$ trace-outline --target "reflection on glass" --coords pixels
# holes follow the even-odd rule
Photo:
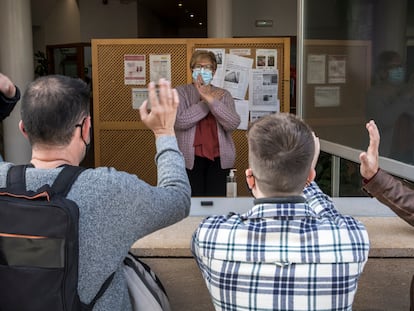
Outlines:
[[[414,29],[414,1],[400,0],[379,0],[375,1],[359,0],[307,0],[301,2],[303,13],[303,47],[302,116],[314,129],[320,138],[346,146],[362,150],[366,148],[368,140],[365,130],[365,123],[370,119],[374,119],[379,127],[381,136],[381,144],[380,155],[409,164],[414,164],[414,53],[413,45]]]
[[[413,144],[410,143],[413,133],[413,104],[411,103],[414,93],[412,88],[406,77],[406,68],[399,53],[395,51],[384,51],[379,54],[375,69],[374,82],[367,95],[367,106],[366,115],[367,119],[374,119],[381,132],[380,154],[384,156],[392,158],[409,163],[413,163]]]

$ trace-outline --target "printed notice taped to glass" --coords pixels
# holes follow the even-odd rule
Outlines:
[[[307,60],[307,83],[310,84],[325,84],[326,79],[325,75],[326,61],[326,55],[319,55],[309,54]]]
[[[321,86],[319,87],[315,87],[314,97],[314,101],[315,107],[333,107],[340,106],[340,87],[338,86]]]

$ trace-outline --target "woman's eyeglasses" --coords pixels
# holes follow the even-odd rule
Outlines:
[[[205,68],[203,69],[213,70],[214,67],[212,66],[214,65],[208,64],[205,65],[197,64],[195,65],[194,65],[193,69],[200,69]]]

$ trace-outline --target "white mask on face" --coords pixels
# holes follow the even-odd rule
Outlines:
[[[201,75],[205,85],[209,85],[213,77],[212,72],[212,70],[208,69],[200,68],[199,70],[198,68],[193,70],[192,76],[195,82],[197,79],[198,75]]]
[[[389,69],[388,74],[388,81],[391,83],[396,85],[401,84],[404,82],[405,78],[405,69],[401,66],[399,67],[397,67]]]

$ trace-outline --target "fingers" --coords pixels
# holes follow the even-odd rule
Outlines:
[[[359,157],[361,164],[366,165],[367,165],[368,158],[367,157],[367,153],[365,152],[361,152],[359,156]]]
[[[201,75],[199,74],[197,77],[197,81],[199,85],[204,85],[204,80],[203,80]]]
[[[380,141],[380,137],[378,129],[374,121],[372,119],[371,121],[367,123],[366,127],[368,131],[369,135],[369,139],[370,139],[368,148],[368,152],[374,155],[377,155]]]
[[[158,82],[159,92],[158,96],[159,96],[160,103],[164,103],[168,97],[168,85],[166,84],[166,80],[165,80],[161,78]]]
[[[362,177],[369,180],[370,179],[377,173],[379,168],[378,166],[378,162],[376,158],[370,158],[370,155],[365,152],[362,152],[359,157],[361,165],[360,166],[360,173]]]
[[[147,117],[149,113],[147,108],[148,100],[145,100],[141,106],[139,107],[139,111],[141,120],[143,120]]]
[[[202,86],[202,82],[199,81],[200,76],[199,75],[197,79],[194,83],[194,84],[197,90],[200,92],[200,90]]]
[[[156,137],[163,135],[175,135],[174,128],[176,114],[179,103],[179,97],[177,91],[171,88],[171,83],[163,78],[158,81],[158,93],[154,82],[149,83],[148,88],[148,100],[144,102],[140,109],[141,119],[146,126],[153,131]],[[151,105],[151,112],[146,109],[149,102]]]
[[[12,98],[14,97],[16,93],[16,89],[14,84],[13,83],[8,77],[0,73],[0,92],[4,94],[7,98]]]
[[[371,120],[367,125],[367,130],[369,131],[370,137],[371,138],[372,138],[379,142],[380,136],[378,128],[375,122],[376,121]]]
[[[173,107],[177,107],[179,103],[179,98],[178,93],[175,89],[171,88],[171,82],[162,78],[158,81],[158,92],[156,86],[154,82],[150,82],[148,85],[148,100],[144,101],[140,108],[140,111],[146,109],[148,101],[151,105],[151,111],[161,106],[172,105]]]
[[[176,89],[174,89],[172,90],[173,94],[173,98],[174,108],[177,108],[179,104],[179,98],[178,93]]]
[[[150,82],[148,85],[148,101],[150,102],[151,106],[156,106],[158,103],[158,95],[156,90],[156,86],[154,82]]]
[[[369,164],[368,157],[366,152],[361,152],[359,156],[360,164],[360,173],[363,178],[366,178],[367,174],[367,170],[369,166]]]
[[[369,134],[369,145],[366,152],[361,152],[359,158],[361,163],[360,168],[360,173],[365,179],[369,179],[373,177],[379,169],[378,152],[380,137],[378,129],[374,121],[372,120],[366,124],[366,128]]]
[[[158,83],[159,87],[158,102],[159,100],[158,104],[163,105],[169,105],[173,104],[177,100],[178,102],[178,94],[175,95],[174,92],[175,90],[171,88],[171,82],[162,78],[161,78]]]
[[[142,105],[140,106],[139,111],[141,119],[142,120],[144,120],[148,115],[149,114],[148,110],[148,105],[149,103],[154,104],[152,103],[158,102],[158,97],[156,93],[155,83],[154,82],[150,82],[148,85],[148,99],[144,101]]]
[[[178,94],[174,95],[172,88],[171,90],[170,82],[162,78],[158,81],[158,93],[157,90],[156,85],[153,81],[148,84],[148,100],[144,101],[140,108],[140,112],[144,115],[148,115],[148,104],[152,105],[151,106],[151,110],[156,109],[161,105],[165,105],[172,102],[173,100],[178,102]]]

